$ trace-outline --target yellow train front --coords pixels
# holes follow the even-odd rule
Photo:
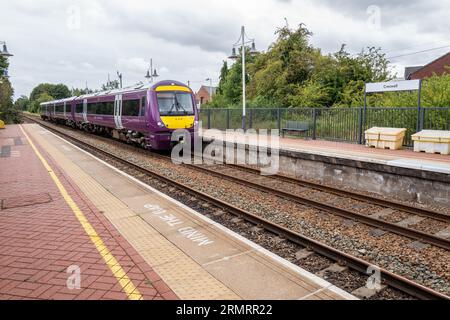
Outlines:
[[[161,81],[156,84],[149,90],[148,97],[150,113],[147,124],[149,131],[149,144],[152,149],[161,150],[165,150],[169,149],[173,146],[172,137],[172,133],[178,129],[184,129],[188,131],[192,139],[198,123],[199,113],[195,101],[195,95],[189,87],[180,82],[174,81]]]

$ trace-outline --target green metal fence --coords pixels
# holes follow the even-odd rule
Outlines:
[[[425,107],[420,109],[408,107],[385,108],[371,107],[366,110],[365,117],[363,108],[281,108],[277,109],[261,108],[247,109],[247,128],[260,129],[285,129],[288,121],[297,121],[307,125],[307,130],[298,133],[290,132],[288,134],[310,139],[341,141],[356,143],[363,141],[363,135],[365,130],[374,126],[403,128],[407,129],[404,145],[412,146],[411,135],[423,129],[442,130],[450,130],[450,107]],[[204,128],[212,128],[224,130],[241,128],[242,110],[238,109],[201,109],[200,116]]]

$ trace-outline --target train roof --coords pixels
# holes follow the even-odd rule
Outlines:
[[[171,80],[164,80],[166,81],[161,81],[155,84],[149,83],[145,83],[141,82],[131,86],[119,89],[113,89],[77,96],[56,100],[41,103],[40,105],[50,105],[74,101],[74,100],[85,99],[96,97],[102,97],[106,96],[119,94],[124,93],[129,93],[140,92],[140,91],[153,89],[159,86],[166,85],[180,85],[187,86],[180,82]]]

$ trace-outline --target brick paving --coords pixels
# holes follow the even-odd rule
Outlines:
[[[280,149],[288,148],[296,150],[296,149],[300,152],[320,152],[330,154],[330,156],[337,155],[341,157],[348,157],[353,156],[366,157],[384,160],[405,159],[411,159],[421,161],[432,161],[436,163],[441,163],[445,165],[450,164],[450,155],[435,154],[419,152],[415,152],[410,149],[393,150],[385,149],[371,148],[361,145],[353,143],[321,140],[309,140],[300,138],[286,137],[280,137],[279,139]],[[242,137],[242,134],[231,133],[227,134],[228,139],[232,139],[235,141]]]
[[[0,147],[20,137],[23,144],[14,143],[10,149],[20,156],[0,157],[0,299],[126,299],[127,297],[118,281],[106,264],[74,214],[61,195],[55,184],[26,140],[18,126],[9,126],[0,132]],[[144,299],[178,299],[175,294],[120,234],[114,227],[65,174],[51,158],[37,145],[39,149],[77,205],[81,210],[142,295]],[[69,289],[66,284],[70,275],[67,270],[71,265],[80,267],[81,289]]]
[[[324,152],[333,152],[345,155],[345,152],[353,152],[361,154],[361,156],[376,156],[402,158],[407,158],[419,160],[424,160],[437,161],[445,163],[450,163],[450,155],[432,154],[419,152],[415,152],[409,149],[395,150],[381,149],[369,148],[363,145],[349,143],[317,140],[305,140],[297,138],[280,138],[280,144],[282,147],[299,148],[303,149],[310,148],[314,150],[320,150]]]

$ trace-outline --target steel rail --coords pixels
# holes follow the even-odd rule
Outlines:
[[[293,242],[308,248],[339,263],[344,263],[349,267],[366,275],[369,267],[374,267],[374,264],[343,252],[330,246],[269,221],[256,215],[227,203],[200,191],[198,191],[184,184],[142,167],[136,164],[82,141],[35,119],[29,118],[31,120],[47,128],[51,131],[66,137],[77,145],[85,149],[90,149],[98,153],[111,158],[146,175],[150,176],[165,183],[212,204],[246,220],[257,225],[263,226],[266,230],[283,237]],[[450,300],[450,296],[446,295],[382,268],[377,267],[380,272],[381,277],[388,285],[398,289],[419,299],[432,300],[442,299],[446,300]]]
[[[274,178],[291,183],[325,192],[370,203],[405,212],[445,222],[450,223],[450,215],[445,214],[431,210],[416,207],[394,201],[390,201],[346,190],[342,190],[312,182],[302,180],[282,175],[273,175]],[[241,170],[257,174],[260,174],[260,170],[240,165],[231,164],[226,166],[236,167],[236,168]]]
[[[382,229],[404,236],[436,246],[450,251],[450,240],[409,228],[398,225],[349,210],[341,208],[318,201],[310,199],[304,196],[293,194],[254,182],[235,176],[233,176],[207,168],[207,166],[189,165],[189,167],[193,167],[201,171],[206,172],[217,177],[229,180],[229,181],[248,186],[254,189],[278,196],[295,202],[300,204],[305,205],[350,219],[353,219],[368,225]]]

